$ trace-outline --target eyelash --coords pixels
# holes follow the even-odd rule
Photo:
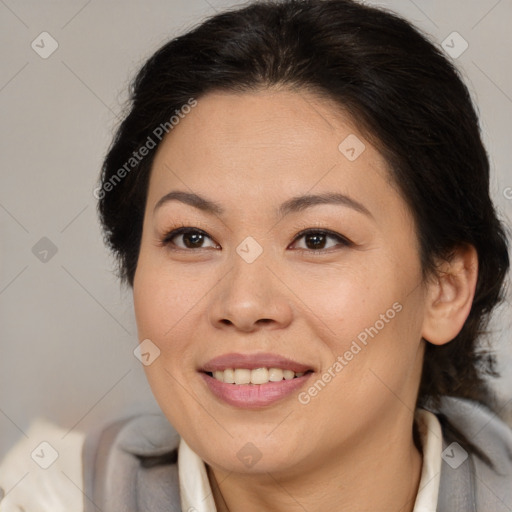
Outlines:
[[[299,232],[295,237],[290,245],[294,244],[299,240],[307,235],[314,234],[331,238],[336,240],[341,247],[350,247],[354,245],[350,240],[338,233],[329,230],[318,228],[307,228]],[[200,229],[192,227],[182,226],[182,227],[169,231],[163,238],[161,241],[161,246],[169,246],[174,245],[173,250],[192,251],[195,249],[178,247],[172,242],[172,239],[180,235],[190,233],[201,234],[216,243],[206,232]],[[329,252],[336,247],[331,247],[326,249],[307,249],[301,248],[296,250],[305,251],[309,253],[316,253]],[[199,249],[205,249],[207,248],[199,247]]]
[[[300,231],[294,238],[292,244],[294,244],[299,240],[307,235],[314,234],[328,237],[333,239],[337,241],[337,246],[350,247],[354,245],[349,239],[338,233],[328,230],[320,228],[307,228]],[[311,253],[316,253],[327,252],[340,247],[333,247],[325,249],[295,249],[298,250],[305,251]]]

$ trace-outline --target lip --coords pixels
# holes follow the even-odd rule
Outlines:
[[[315,371],[312,367],[292,360],[283,356],[269,353],[244,354],[236,353],[229,353],[214,358],[206,363],[199,371],[205,372],[222,371],[229,368],[238,369],[248,369],[250,370],[260,368],[279,368],[285,370],[291,370],[297,373],[304,373],[310,371]]]
[[[243,385],[229,384],[221,382],[206,373],[201,372],[201,376],[209,389],[218,399],[234,407],[245,409],[255,409],[270,406],[295,392],[307,382],[313,373],[306,373],[305,375],[289,380],[283,380],[279,382],[271,382],[264,384],[249,384]]]
[[[280,355],[268,353],[245,354],[235,353],[230,353],[213,358],[201,367],[199,371],[203,380],[212,394],[223,402],[235,407],[246,409],[267,407],[281,400],[295,392],[306,383],[314,372],[312,367]],[[237,369],[278,368],[304,374],[303,376],[277,382],[269,382],[265,384],[252,384],[240,385],[224,383],[219,381],[208,374],[217,371],[223,371],[230,368]]]

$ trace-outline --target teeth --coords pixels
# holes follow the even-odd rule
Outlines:
[[[251,372],[251,377],[250,382],[253,384],[264,384],[268,382],[269,382],[269,370],[265,368],[260,368],[258,369],[253,369]]]
[[[240,385],[255,384],[265,384],[269,382],[279,382],[283,380],[291,380],[296,377],[300,377],[305,374],[302,372],[296,373],[290,370],[285,370],[278,368],[259,368],[251,370],[247,369],[234,369],[230,368],[223,371],[214,371],[212,375],[217,380],[221,382]]]
[[[271,368],[269,371],[269,381],[273,382],[277,382],[283,380],[283,370],[276,368]]]
[[[249,384],[251,381],[251,370],[245,369],[235,369],[234,372],[234,376],[235,384],[239,385],[242,384]]]
[[[220,381],[223,382],[224,382],[224,372],[222,371],[216,371],[212,373],[215,379]]]
[[[290,380],[294,378],[295,374],[293,371],[289,370],[285,370],[283,371],[284,379],[286,380]]]
[[[214,373],[223,374],[223,382],[233,384],[235,383],[234,370],[232,369],[227,369],[222,372],[223,371],[216,372]]]

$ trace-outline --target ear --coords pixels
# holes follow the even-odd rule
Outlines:
[[[443,345],[454,339],[460,332],[471,310],[478,276],[478,257],[476,249],[470,245],[464,245],[456,248],[449,259],[440,262],[436,276],[432,277],[427,286],[427,302],[422,334],[423,338],[434,345]]]

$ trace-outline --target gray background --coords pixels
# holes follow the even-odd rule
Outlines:
[[[1,144],[0,225],[0,457],[24,434],[35,417],[43,417],[68,429],[85,430],[120,416],[156,407],[140,365],[132,354],[137,343],[130,292],[120,288],[113,272],[113,262],[102,245],[93,195],[101,163],[126,98],[127,82],[145,59],[165,41],[193,26],[202,18],[236,2],[210,0],[80,1],[0,0],[0,37],[2,60],[0,75]],[[439,43],[456,30],[470,45],[455,62],[463,72],[481,112],[482,127],[493,166],[492,192],[503,217],[512,218],[512,199],[505,198],[507,187],[512,187],[512,154],[511,131],[512,107],[511,37],[512,0],[452,0],[446,1],[397,0],[378,3],[402,13]],[[495,384],[503,405],[503,414],[510,414],[512,395],[511,307],[509,298],[494,323],[494,342],[500,354],[504,377]],[[42,59],[30,46],[42,31],[49,32],[60,46],[48,59]]]

